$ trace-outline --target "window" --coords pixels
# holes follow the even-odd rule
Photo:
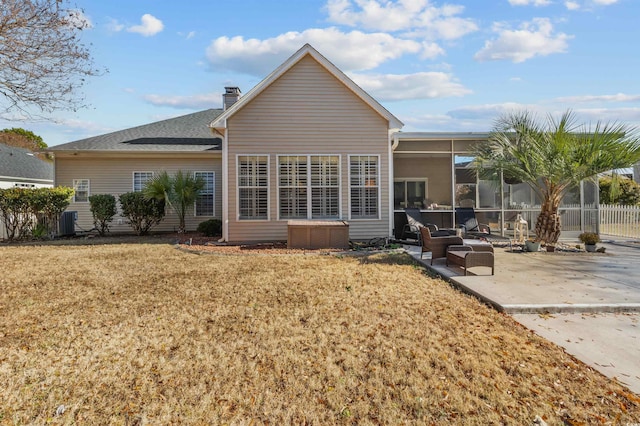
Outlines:
[[[215,181],[214,172],[194,172],[194,177],[203,179],[205,185],[198,197],[195,203],[195,209],[194,207],[195,216],[214,216],[214,193]]]
[[[379,156],[350,156],[350,198],[351,204],[350,211],[352,219],[375,219],[379,218]]]
[[[269,179],[268,168],[268,156],[237,156],[237,163],[238,191],[238,216],[240,220],[268,220],[268,183]]]
[[[433,203],[428,199],[427,188],[428,188],[427,179],[399,179],[394,181],[394,209],[415,208],[433,208]]]
[[[74,202],[88,202],[89,194],[90,183],[89,179],[73,179],[73,187],[75,191],[74,198]]]
[[[133,172],[133,191],[138,192],[143,190],[147,182],[153,179],[153,172]]]
[[[307,219],[338,218],[340,214],[339,202],[340,198],[340,157],[336,155],[307,155],[303,156],[278,156],[279,214],[279,219]]]

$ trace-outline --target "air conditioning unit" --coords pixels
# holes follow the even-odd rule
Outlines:
[[[75,235],[75,222],[77,219],[77,211],[66,211],[61,214],[59,225],[59,236],[70,236]]]

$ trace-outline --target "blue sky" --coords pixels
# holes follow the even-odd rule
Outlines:
[[[311,44],[405,123],[404,131],[488,131],[500,113],[526,108],[541,115],[560,113],[571,107],[583,122],[614,121],[640,126],[640,24],[640,3],[636,0],[337,0],[207,0],[163,1],[155,0],[77,0],[92,28],[82,33],[83,42],[90,45],[97,66],[108,69],[108,73],[91,79],[82,89],[91,107],[75,112],[55,113],[53,122],[0,121],[0,127],[24,127],[42,136],[50,146],[209,108],[220,108],[223,86],[238,86],[245,93],[305,43]]]

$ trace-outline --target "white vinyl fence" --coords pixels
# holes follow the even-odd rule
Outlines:
[[[640,238],[640,206],[612,205],[600,205],[600,211],[599,215],[600,223],[599,233],[601,234],[633,238]]]

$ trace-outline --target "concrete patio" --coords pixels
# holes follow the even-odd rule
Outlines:
[[[470,270],[474,275],[465,276],[461,267],[446,267],[444,259],[436,259],[431,266],[429,253],[425,253],[422,264],[447,279],[456,287],[476,297],[500,311],[512,315],[514,319],[543,337],[563,347],[566,351],[607,376],[618,380],[640,395],[640,292],[640,244],[628,241],[620,242],[610,241],[599,245],[606,248],[606,253],[591,253],[543,252],[533,253],[511,252],[509,248],[495,248],[495,276],[487,267],[477,267]],[[420,247],[404,246],[413,257],[420,260]]]

